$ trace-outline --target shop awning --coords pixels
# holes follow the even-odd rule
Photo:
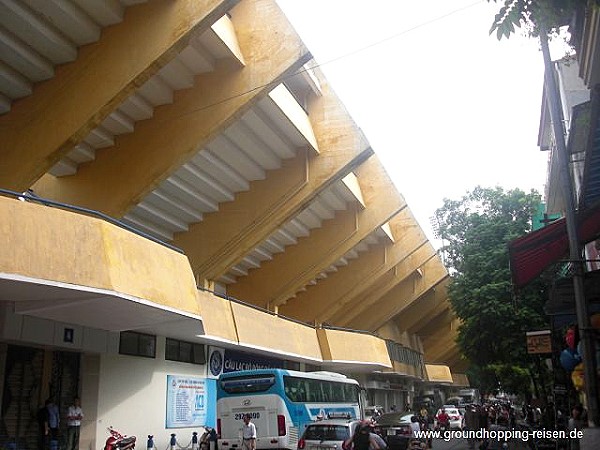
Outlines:
[[[542,273],[542,271],[568,254],[569,246],[566,222],[562,217],[549,225],[512,241],[508,245],[513,284],[517,289],[525,286]],[[596,205],[578,216],[578,227],[579,239],[582,244],[592,241],[600,236],[600,206]]]

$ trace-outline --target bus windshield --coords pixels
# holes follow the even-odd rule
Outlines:
[[[224,379],[220,381],[221,387],[227,394],[241,393],[263,392],[266,391],[275,384],[275,377],[267,375],[249,375],[247,376],[241,376]]]

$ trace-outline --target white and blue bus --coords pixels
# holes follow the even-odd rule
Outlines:
[[[217,384],[217,430],[219,437],[218,445],[220,450],[235,450],[241,448],[241,437],[244,415],[249,414],[257,430],[256,449],[296,449],[298,440],[307,425],[315,420],[324,419],[359,419],[363,417],[360,388],[357,381],[340,374],[328,372],[300,372],[282,369],[260,369],[226,373],[219,376]]]

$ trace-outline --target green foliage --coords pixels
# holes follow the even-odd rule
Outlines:
[[[472,192],[468,192],[461,200],[444,199],[444,205],[434,213],[438,223],[438,232],[443,242],[442,252],[452,278],[449,288],[450,303],[463,324],[459,327],[457,342],[465,356],[487,376],[507,376],[511,372],[506,367],[520,367],[523,372],[529,365],[531,361],[526,352],[525,332],[547,328],[547,321],[542,309],[546,298],[544,286],[541,282],[533,283],[520,293],[519,304],[514,304],[507,243],[531,231],[531,217],[541,201],[540,195],[534,191],[526,193],[518,189],[506,191],[499,187],[493,188],[476,187]],[[522,373],[505,382],[512,386],[518,385]]]
[[[490,30],[490,34],[496,32],[497,39],[508,38],[520,27],[530,36],[538,36],[542,28],[553,34],[557,34],[559,28],[569,24],[577,10],[587,5],[587,0],[488,0],[502,5],[495,17]]]

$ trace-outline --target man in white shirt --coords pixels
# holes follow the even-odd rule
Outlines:
[[[69,406],[68,410],[67,419],[67,445],[66,450],[78,450],[79,444],[80,431],[81,421],[83,417],[83,413],[80,404],[80,399],[76,396],[73,401],[73,405]]]
[[[242,434],[243,441],[242,442],[242,450],[256,450],[256,439],[257,435],[256,431],[256,427],[251,421],[251,416],[248,414],[246,414],[243,419],[244,423]]]

